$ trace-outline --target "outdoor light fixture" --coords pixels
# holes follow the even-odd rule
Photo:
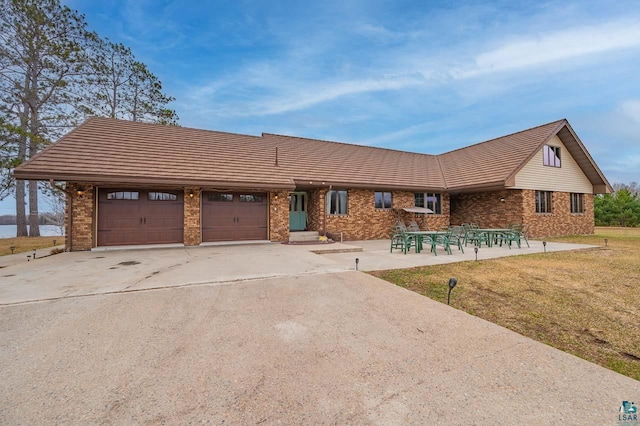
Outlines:
[[[31,255],[27,255],[27,261],[29,262],[31,258]]]
[[[544,253],[546,253],[546,248],[547,242],[545,241],[543,241],[543,245]]]
[[[356,258],[355,261],[355,268],[357,272],[358,270],[359,258]]]
[[[448,286],[449,286],[447,302],[448,306],[450,303],[450,296],[453,289],[457,284],[457,279],[452,277],[449,280]]]
[[[475,261],[477,261],[478,251],[479,247],[478,249],[478,246],[476,246],[474,247],[475,257]]]
[[[275,201],[276,200],[278,199],[278,195],[276,194],[274,197]]]
[[[53,246],[57,245],[56,244],[56,239],[53,239]]]
[[[16,246],[10,246],[11,254],[14,254],[14,249],[15,251]]]
[[[33,258],[35,261],[36,257],[36,249],[33,249]]]
[[[605,247],[607,247],[608,243],[608,239],[606,238],[604,239]]]
[[[501,203],[502,202],[505,202],[505,198],[500,198]]]
[[[193,198],[194,197],[194,193],[193,190],[190,190],[188,195],[189,195],[190,198]]]
[[[78,187],[76,192],[79,197],[82,197],[84,194],[84,188],[80,186]]]

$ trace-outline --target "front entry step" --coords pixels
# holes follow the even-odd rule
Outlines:
[[[298,231],[294,232],[290,232],[289,238],[289,242],[304,242],[319,241],[319,233],[316,231]]]

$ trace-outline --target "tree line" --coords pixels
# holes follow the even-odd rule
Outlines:
[[[34,181],[20,181],[12,178],[12,170],[89,117],[95,115],[123,119],[177,125],[178,115],[167,105],[175,99],[165,94],[160,81],[145,65],[137,59],[129,47],[100,36],[95,32],[89,30],[84,15],[61,4],[59,0],[0,0],[0,200],[10,195],[15,195],[17,236],[39,236],[38,195],[40,191],[56,191],[47,184]],[[29,208],[28,215],[25,209],[27,197]]]
[[[612,226],[635,227],[640,225],[640,186],[636,181],[629,184],[617,183],[613,185],[615,192],[612,194],[605,194],[597,195],[594,200],[594,208],[595,222],[596,226]]]

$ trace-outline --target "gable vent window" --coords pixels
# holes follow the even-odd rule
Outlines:
[[[561,148],[559,147],[548,145],[543,146],[543,165],[553,167],[561,167],[561,158],[560,154]]]
[[[570,196],[570,209],[571,213],[576,214],[580,214],[584,213],[584,194],[578,193],[571,193]]]

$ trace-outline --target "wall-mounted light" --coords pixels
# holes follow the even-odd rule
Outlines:
[[[78,186],[76,192],[79,198],[83,196],[85,191],[83,187],[82,186]]]
[[[194,193],[193,190],[190,190],[188,194],[189,197],[192,198],[194,197]]]
[[[500,202],[505,202],[505,198],[503,196],[501,199],[500,197]]]
[[[275,194],[274,199],[277,200],[278,200],[278,196],[279,195]]]

